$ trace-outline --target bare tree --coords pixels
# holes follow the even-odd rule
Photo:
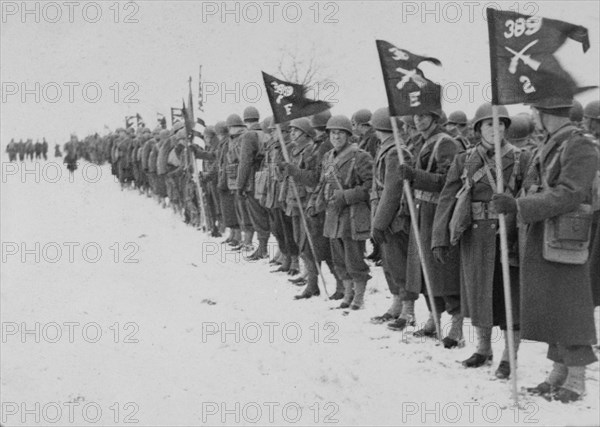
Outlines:
[[[314,42],[310,47],[308,52],[303,52],[296,47],[282,47],[278,65],[278,71],[279,77],[287,81],[304,85],[305,87],[309,87],[321,84],[329,78],[325,74],[325,67],[323,59],[326,55],[318,49]]]

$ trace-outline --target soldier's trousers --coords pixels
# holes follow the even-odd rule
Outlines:
[[[248,208],[246,201],[246,197],[241,196],[236,193],[233,193],[234,197],[235,209],[238,220],[239,225],[242,231],[247,232],[254,232],[253,226]]]
[[[280,208],[275,207],[268,210],[270,217],[270,230],[276,239],[281,253],[287,256],[298,256],[299,250],[295,240],[294,239],[293,222],[292,217],[285,215],[285,212]]]
[[[209,210],[209,215],[212,219],[213,223],[212,226],[215,226],[214,222],[218,221],[221,223],[222,219],[221,217],[219,195],[217,188],[217,183],[212,180],[205,183],[202,190],[206,190],[205,198],[207,206],[207,210]]]
[[[157,174],[156,179],[156,192],[157,196],[162,198],[167,197],[166,175],[162,174],[163,175]]]
[[[335,238],[330,240],[333,263],[339,279],[344,280],[352,280],[358,282],[367,282],[371,277],[369,273],[370,270],[364,259],[365,245],[365,241],[361,240],[360,241],[349,238]]]
[[[446,295],[442,296],[435,296],[434,299],[436,310],[439,316],[445,311],[451,315],[457,314],[461,312],[460,295]],[[429,297],[425,292],[424,294],[426,303],[429,311],[431,312],[431,307]]]
[[[406,290],[406,275],[409,235],[403,232],[386,234],[386,241],[380,245],[381,254],[384,274],[390,291],[392,295],[399,295],[402,301],[410,300],[415,301],[419,296],[417,293]]]
[[[269,238],[270,232],[270,223],[268,210],[259,204],[258,200],[251,195],[245,196],[245,202],[250,218],[253,227],[257,234],[258,241],[266,244]]]
[[[306,233],[302,225],[302,220],[299,215],[291,217],[293,222],[294,239],[299,249],[303,261],[306,267],[309,279],[318,277],[317,261],[320,265],[324,260],[337,280],[338,276],[332,257],[332,253],[329,239],[323,236],[323,231],[325,212],[314,217],[306,216],[307,224],[311,239],[313,243],[317,259],[313,255]]]
[[[236,229],[240,227],[237,215],[236,210],[234,199],[234,195],[228,190],[219,190],[219,198],[224,226],[232,229]]]

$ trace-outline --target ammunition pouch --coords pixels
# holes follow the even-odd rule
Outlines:
[[[544,235],[543,256],[546,261],[568,264],[585,264],[589,256],[589,248],[591,233],[591,227],[593,214],[591,205],[587,204],[580,204],[576,210],[568,213],[544,220]]]

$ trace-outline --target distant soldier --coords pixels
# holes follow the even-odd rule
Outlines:
[[[16,161],[18,149],[17,143],[12,138],[6,148],[6,152],[8,153],[9,157],[9,161],[14,162],[12,161]]]
[[[525,193],[517,199],[507,193],[494,195],[492,201],[494,211],[505,214],[517,214],[520,221],[527,225],[526,236],[521,268],[521,338],[548,343],[547,358],[553,361],[553,368],[546,380],[527,391],[551,397],[564,403],[579,400],[585,391],[585,366],[597,360],[591,345],[597,343],[589,271],[589,259],[583,245],[573,248],[572,241],[586,243],[588,229],[581,227],[591,215],[593,181],[597,175],[599,156],[594,142],[570,122],[569,115],[573,103],[571,95],[556,94],[554,98],[532,104],[537,125],[548,133],[548,137],[539,149],[530,165],[524,185]],[[552,235],[552,241],[548,241],[548,234]]]
[[[370,123],[372,115],[371,111],[367,109],[360,109],[353,114],[352,119],[354,134],[359,136],[358,147],[368,152],[374,158],[375,158],[380,142],[375,132]],[[372,239],[370,239],[373,247],[373,252],[366,257],[376,263],[381,260],[379,245]]]
[[[244,250],[248,251],[253,249],[252,244],[254,233],[254,229],[248,208],[245,198],[245,189],[238,187],[238,177],[241,154],[242,142],[243,140],[242,135],[248,131],[240,115],[232,114],[226,120],[229,136],[229,145],[227,153],[227,162],[226,171],[228,188],[233,193],[236,213],[243,237],[242,242],[233,249],[238,250]]]
[[[500,243],[498,232],[498,215],[490,211],[490,202],[499,178],[495,163],[494,133],[491,104],[487,103],[479,106],[474,119],[474,130],[481,135],[479,145],[457,155],[450,167],[435,215],[433,235],[431,246],[435,248],[458,244],[460,248],[460,259],[462,272],[461,305],[464,316],[470,317],[477,334],[477,348],[475,353],[462,363],[464,367],[475,368],[485,365],[492,360],[492,326],[498,326],[506,332],[507,324],[505,308]],[[531,155],[529,151],[516,148],[504,138],[505,130],[512,125],[505,106],[498,106],[502,161],[502,177],[505,190],[514,196],[520,191]],[[518,349],[520,340],[519,321],[519,261],[516,216],[507,217],[508,240],[511,251],[510,277],[512,301],[514,348]],[[495,374],[498,378],[507,379],[512,371],[509,363],[508,341],[506,341],[503,354]],[[466,230],[452,229],[451,218],[464,212],[470,223],[461,225]],[[470,191],[468,206],[458,205],[457,198],[458,191]]]
[[[269,211],[271,232],[276,238],[281,257],[280,266],[272,272],[285,272],[292,276],[299,273],[299,248],[294,238],[292,218],[285,214],[286,207],[285,192],[286,178],[280,171],[278,166],[284,159],[279,138],[272,117],[268,117],[266,127],[271,133],[271,137],[266,144],[262,170],[266,173],[264,205]],[[293,145],[289,137],[290,131],[288,122],[280,125],[288,153]]]
[[[241,136],[239,162],[236,186],[237,186],[237,193],[245,206],[257,236],[259,244],[256,250],[246,258],[250,261],[254,261],[268,257],[268,240],[270,235],[269,212],[255,197],[255,173],[258,170],[263,159],[267,136],[262,130],[259,123],[259,113],[257,109],[251,106],[246,108],[243,113],[243,121],[249,129]]]
[[[170,202],[172,208],[175,213],[183,213],[183,182],[185,171],[185,165],[183,156],[187,138],[186,130],[182,127],[176,134],[172,136],[172,145],[167,157],[167,170],[166,174],[167,192]]]
[[[307,271],[306,288],[300,295],[296,295],[294,299],[305,299],[320,295],[318,284],[318,272],[317,265],[321,266],[322,261],[325,261],[339,283],[343,286],[333,263],[331,252],[330,241],[324,234],[325,213],[306,210],[315,189],[319,182],[321,171],[321,165],[325,152],[320,152],[319,147],[314,140],[316,134],[308,118],[301,118],[293,120],[290,124],[292,147],[290,154],[290,163],[285,163],[285,173],[294,180],[300,199],[299,206],[290,183],[287,190],[286,205],[286,213],[292,217],[295,240],[298,246]],[[304,229],[300,215],[300,209],[304,212],[308,230]],[[309,233],[315,252],[314,256],[309,243],[307,233]]]
[[[227,244],[233,247],[237,247],[241,241],[241,233],[240,224],[236,212],[234,197],[228,186],[227,172],[228,162],[228,154],[230,141],[227,123],[223,121],[215,123],[215,132],[219,140],[219,144],[216,151],[218,173],[217,186],[219,193],[219,199],[221,206],[221,212],[224,226],[230,229],[230,235],[223,241],[223,244]]]
[[[370,217],[369,192],[372,184],[373,160],[370,154],[351,143],[352,127],[350,119],[342,115],[330,118],[327,125],[333,147],[323,158],[318,191],[314,206],[315,212],[319,214],[325,207],[324,236],[330,238],[334,266],[339,277],[343,282],[345,291],[343,300],[339,307],[357,310],[363,307],[367,282],[371,278],[369,268],[364,259],[365,242],[370,236]]]
[[[375,159],[371,197],[372,222],[371,233],[374,241],[380,245],[385,278],[393,299],[390,308],[382,315],[371,318],[371,323],[378,324],[393,321],[402,318],[401,324],[409,324],[414,322],[414,305],[419,296],[419,292],[411,292],[406,289],[406,273],[410,227],[410,216],[402,190],[403,184],[398,175],[399,158],[394,138],[392,124],[388,108],[381,108],[374,112],[371,122],[381,143]],[[401,154],[407,163],[412,163],[412,155],[406,147],[402,146]]]
[[[26,155],[29,159],[33,161],[34,158],[35,146],[32,140],[31,139],[27,139],[27,141],[25,144],[25,149]],[[77,147],[75,145],[75,151]]]
[[[167,205],[165,200],[168,196],[166,175],[168,171],[168,156],[172,148],[171,134],[183,128],[184,124],[181,122],[176,122],[171,131],[165,129],[160,132],[160,140],[157,146],[157,181],[156,179],[157,187],[157,195],[159,203],[160,203],[164,209]]]
[[[469,129],[468,124],[468,120],[466,115],[462,110],[458,110],[451,113],[448,117],[448,119],[444,127],[447,133],[451,136],[457,141],[461,143],[463,149],[465,150],[471,146],[471,143],[468,138]]]
[[[42,153],[44,160],[47,160],[48,158],[48,143],[45,138],[43,138],[42,147]]]
[[[42,148],[42,144],[38,139],[34,145],[34,149],[35,159],[39,159],[41,158]]]
[[[415,332],[414,336],[436,336],[436,323],[444,310],[452,316],[452,332],[444,341],[444,347],[449,348],[458,346],[462,338],[462,317],[460,303],[460,274],[458,248],[438,248],[432,253],[431,242],[434,216],[441,191],[444,185],[447,172],[456,154],[463,150],[462,144],[456,141],[445,132],[439,122],[442,117],[442,110],[433,110],[413,117],[416,127],[420,134],[419,140],[414,144],[422,147],[415,157],[414,167],[407,164],[399,166],[400,179],[410,180],[414,193],[420,239],[424,254],[424,262],[427,267],[438,319],[434,319],[429,297],[425,299],[431,314],[425,326]],[[415,234],[411,232],[409,242],[407,276],[407,290],[414,292],[421,292],[427,296],[427,289],[424,282],[420,258],[416,247]],[[408,325],[397,325],[396,330]]]
[[[70,141],[65,144],[64,149],[66,153],[63,163],[67,164],[67,168],[72,175],[77,168],[78,154],[78,149],[77,138],[75,135],[71,135]]]
[[[358,148],[367,151],[374,158],[377,152],[380,142],[375,133],[375,132],[370,123],[372,115],[371,111],[367,109],[362,109],[355,112],[352,117],[352,122],[354,133],[359,136]]]
[[[19,157],[19,161],[21,161],[21,162],[25,160],[26,150],[25,144],[22,139],[17,143]]]

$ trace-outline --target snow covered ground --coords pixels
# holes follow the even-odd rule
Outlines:
[[[23,165],[6,163],[2,164],[1,211],[2,269],[1,274],[1,425],[142,425],[146,426],[239,425],[419,425],[423,424],[476,425],[600,425],[598,362],[587,369],[587,394],[581,402],[565,405],[520,393],[521,409],[511,407],[509,382],[496,380],[493,374],[503,350],[503,340],[496,331],[494,345],[494,365],[467,371],[459,362],[474,353],[474,332],[466,324],[467,346],[448,351],[430,339],[422,340],[368,323],[371,316],[385,312],[390,301],[382,270],[374,267],[364,310],[347,314],[323,297],[294,302],[293,297],[300,289],[288,283],[286,275],[270,274],[267,262],[250,263],[228,251],[215,240],[185,225],[174,213],[133,190],[120,191],[107,166],[100,168],[82,163],[71,181],[61,163],[26,164],[30,173],[22,177]],[[525,342],[519,352],[519,387],[532,386],[544,379],[549,367],[543,344]],[[426,306],[421,298],[416,309],[419,322],[426,321]],[[329,287],[335,286],[328,271]]]

